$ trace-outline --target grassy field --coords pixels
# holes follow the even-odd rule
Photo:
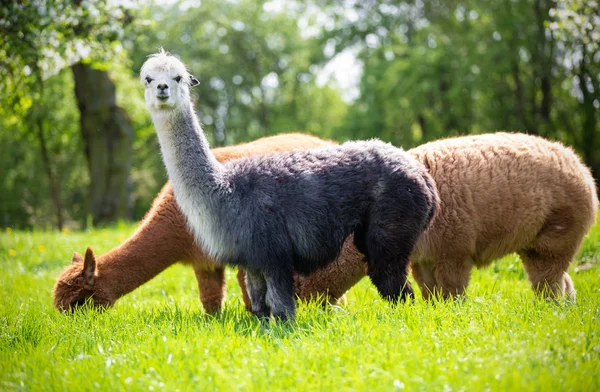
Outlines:
[[[508,256],[482,271],[474,271],[466,301],[429,303],[420,300],[395,307],[382,302],[367,278],[349,292],[347,305],[324,310],[312,304],[300,304],[296,324],[263,324],[244,311],[233,271],[229,271],[229,294],[224,312],[218,317],[205,316],[198,299],[194,275],[190,267],[177,265],[121,300],[108,312],[100,313],[90,310],[67,317],[52,308],[51,291],[55,278],[76,250],[82,253],[87,245],[93,245],[98,255],[120,243],[135,227],[125,225],[113,229],[74,233],[2,231],[0,239],[0,390],[160,390],[342,390],[393,390],[476,391],[483,390],[600,391],[600,226],[591,231],[571,271],[578,294],[577,303],[548,303],[533,297],[518,257]]]

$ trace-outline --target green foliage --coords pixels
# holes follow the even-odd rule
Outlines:
[[[48,195],[48,184],[40,154],[39,140],[36,131],[37,125],[26,112],[20,117],[14,113],[5,112],[6,116],[0,115],[0,142],[5,153],[0,154],[0,170],[3,174],[0,178],[0,224],[6,226],[19,226],[26,224],[48,227],[53,226],[54,218],[48,211],[53,211],[52,203]],[[42,120],[43,133],[47,141],[47,147],[61,191],[61,201],[67,206],[67,220],[78,220],[84,218],[85,187],[87,183],[87,172],[82,151],[82,144],[79,128],[79,116],[73,94],[73,82],[71,74],[67,68],[43,82],[45,87],[34,105]],[[30,97],[22,97],[23,107],[32,105]]]
[[[119,52],[125,26],[130,22],[130,15],[124,7],[111,6],[105,1],[91,2],[87,1],[69,2],[53,0],[49,1],[28,0],[24,1],[10,1],[0,9],[0,79],[0,136],[4,146],[12,146],[0,160],[0,166],[7,175],[3,178],[0,199],[0,224],[21,227],[35,225],[46,226],[73,222],[85,219],[85,188],[88,182],[78,124],[79,114],[74,98],[72,77],[65,69],[75,62],[84,61],[105,64]]]
[[[56,200],[52,200],[50,178],[54,172],[66,224],[73,227],[85,221],[85,195],[89,180],[85,164],[71,77],[62,69],[81,59],[109,72],[117,87],[118,102],[132,121],[135,130],[131,174],[131,202],[136,220],[141,217],[166,178],[152,125],[145,107],[136,74],[147,55],[162,46],[181,57],[202,83],[193,92],[198,113],[214,145],[233,144],[280,132],[302,131],[339,140],[379,137],[406,148],[434,139],[460,134],[507,130],[539,134],[574,146],[598,178],[600,174],[600,40],[598,2],[577,0],[558,2],[549,0],[416,2],[334,0],[305,2],[259,2],[255,0],[187,2],[30,1],[13,1],[0,9],[0,138],[6,153],[0,156],[0,194],[0,224],[18,227],[48,226],[55,220]],[[342,50],[355,52],[364,69],[359,82],[360,95],[354,102],[345,103],[333,85],[320,86],[315,82],[325,64]],[[40,139],[48,145],[49,164],[44,164]]]
[[[19,105],[20,97],[39,92],[39,85],[45,79],[73,63],[84,60],[104,63],[117,51],[124,32],[123,25],[129,23],[131,18],[127,9],[108,5],[106,0],[92,2],[88,1],[69,2],[58,0],[36,0],[10,1],[0,9],[0,33],[3,37],[0,46],[0,98],[13,101],[14,105]]]
[[[73,249],[81,252],[91,243],[99,254],[119,244],[136,227],[122,226],[115,229],[68,233],[6,231],[0,235],[0,354],[0,383],[2,390],[120,390],[124,389],[209,390],[518,390],[570,390],[591,391],[600,389],[600,336],[597,326],[600,321],[600,227],[592,229],[570,273],[578,291],[577,304],[549,303],[534,297],[517,256],[508,256],[486,269],[474,271],[467,298],[462,301],[426,303],[418,297],[414,303],[393,307],[380,300],[374,288],[366,278],[349,292],[347,306],[322,309],[313,303],[300,304],[296,324],[259,323],[256,318],[245,312],[233,271],[228,271],[228,297],[224,312],[216,318],[205,316],[200,308],[193,271],[189,266],[177,265],[117,302],[115,307],[101,314],[92,310],[63,316],[52,307],[51,288],[59,271],[70,262]]]
[[[523,0],[509,2],[487,1],[394,3],[381,0],[375,8],[371,2],[329,1],[327,13],[336,15],[335,28],[322,34],[321,42],[333,42],[339,52],[351,45],[358,49],[365,68],[360,84],[361,95],[351,108],[344,124],[335,132],[339,137],[358,138],[377,136],[408,147],[443,136],[504,130],[538,134],[572,144],[582,153],[587,163],[595,169],[600,162],[600,138],[595,137],[600,121],[595,113],[600,105],[600,85],[598,79],[600,59],[597,2],[568,1],[559,3],[543,0]]]

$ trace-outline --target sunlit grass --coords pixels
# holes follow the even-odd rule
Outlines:
[[[100,254],[112,248],[133,232],[134,226],[123,225],[113,229],[69,233],[4,231],[0,234],[0,391],[9,390],[238,390],[463,390],[571,390],[592,391],[600,389],[600,227],[591,231],[571,271],[578,293],[577,304],[548,303],[533,296],[517,256],[509,256],[480,271],[474,271],[467,300],[427,303],[418,298],[414,303],[393,307],[381,301],[366,278],[349,292],[347,306],[322,309],[313,304],[300,304],[296,323],[262,323],[244,311],[233,270],[228,272],[229,290],[225,311],[217,317],[206,316],[200,306],[193,271],[179,264],[119,301],[114,308],[102,314],[92,310],[65,316],[52,308],[51,290],[56,276],[71,259],[73,250],[82,253],[89,244]]]

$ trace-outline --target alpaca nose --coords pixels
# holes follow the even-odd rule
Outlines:
[[[166,84],[158,84],[157,87],[159,91],[159,92],[163,93],[168,89],[168,85]]]

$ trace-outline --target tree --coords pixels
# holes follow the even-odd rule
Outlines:
[[[338,52],[350,46],[356,48],[365,68],[360,83],[361,94],[349,111],[343,126],[336,130],[336,134],[352,138],[378,136],[407,147],[447,135],[504,130],[526,132],[564,141],[577,149],[598,178],[600,174],[600,139],[597,135],[600,94],[599,68],[600,12],[595,1],[572,0],[561,2],[550,0],[522,0],[503,2],[489,0],[450,2],[430,2],[398,3],[390,1],[368,1],[341,0],[325,2],[326,12],[334,21],[332,28],[322,30],[320,41],[332,45]]]
[[[87,155],[90,172],[90,211],[96,223],[123,217],[127,204],[127,185],[127,180],[129,164],[119,162],[101,151],[106,148],[127,153],[131,147],[131,127],[127,125],[127,118],[115,105],[114,88],[105,71],[94,71],[90,68],[97,63],[107,63],[118,50],[118,43],[123,34],[123,25],[132,20],[127,10],[121,7],[108,6],[106,1],[95,2],[81,1],[73,2],[28,0],[21,2],[11,2],[0,10],[0,32],[5,39],[0,46],[2,100],[18,112],[24,113],[25,117],[37,136],[50,194],[56,214],[56,226],[62,227],[64,219],[59,184],[53,162],[54,158],[48,150],[42,107],[40,100],[44,93],[45,82],[64,67],[80,62],[74,69],[77,83],[79,87],[86,82],[86,75],[94,74],[100,83],[88,83],[87,88],[80,88],[77,96],[79,103],[82,132],[86,145],[86,151],[96,151]],[[100,133],[106,133],[105,139],[94,137]],[[112,137],[116,135],[129,134],[129,137]],[[120,127],[116,132],[113,128],[116,124]],[[130,154],[124,154],[125,159],[130,159]],[[105,108],[97,106],[103,104],[109,105]]]
[[[90,178],[88,213],[92,215],[94,225],[116,221],[119,218],[129,218],[129,201],[128,196],[130,191],[129,176],[131,166],[133,129],[129,118],[122,108],[116,104],[116,88],[106,71],[98,70],[87,64],[79,63],[71,66],[75,82],[75,92],[80,113],[80,126],[84,143]]]
[[[550,10],[550,15],[553,19],[546,23],[547,28],[556,36],[557,48],[555,55],[562,74],[569,83],[562,83],[561,90],[557,93],[559,101],[560,109],[556,115],[556,123],[562,125],[572,141],[582,152],[585,160],[592,169],[596,179],[600,179],[600,144],[599,127],[600,117],[597,112],[600,107],[600,23],[600,11],[596,1],[570,0],[563,2]],[[574,109],[565,103],[574,99],[577,103]]]

